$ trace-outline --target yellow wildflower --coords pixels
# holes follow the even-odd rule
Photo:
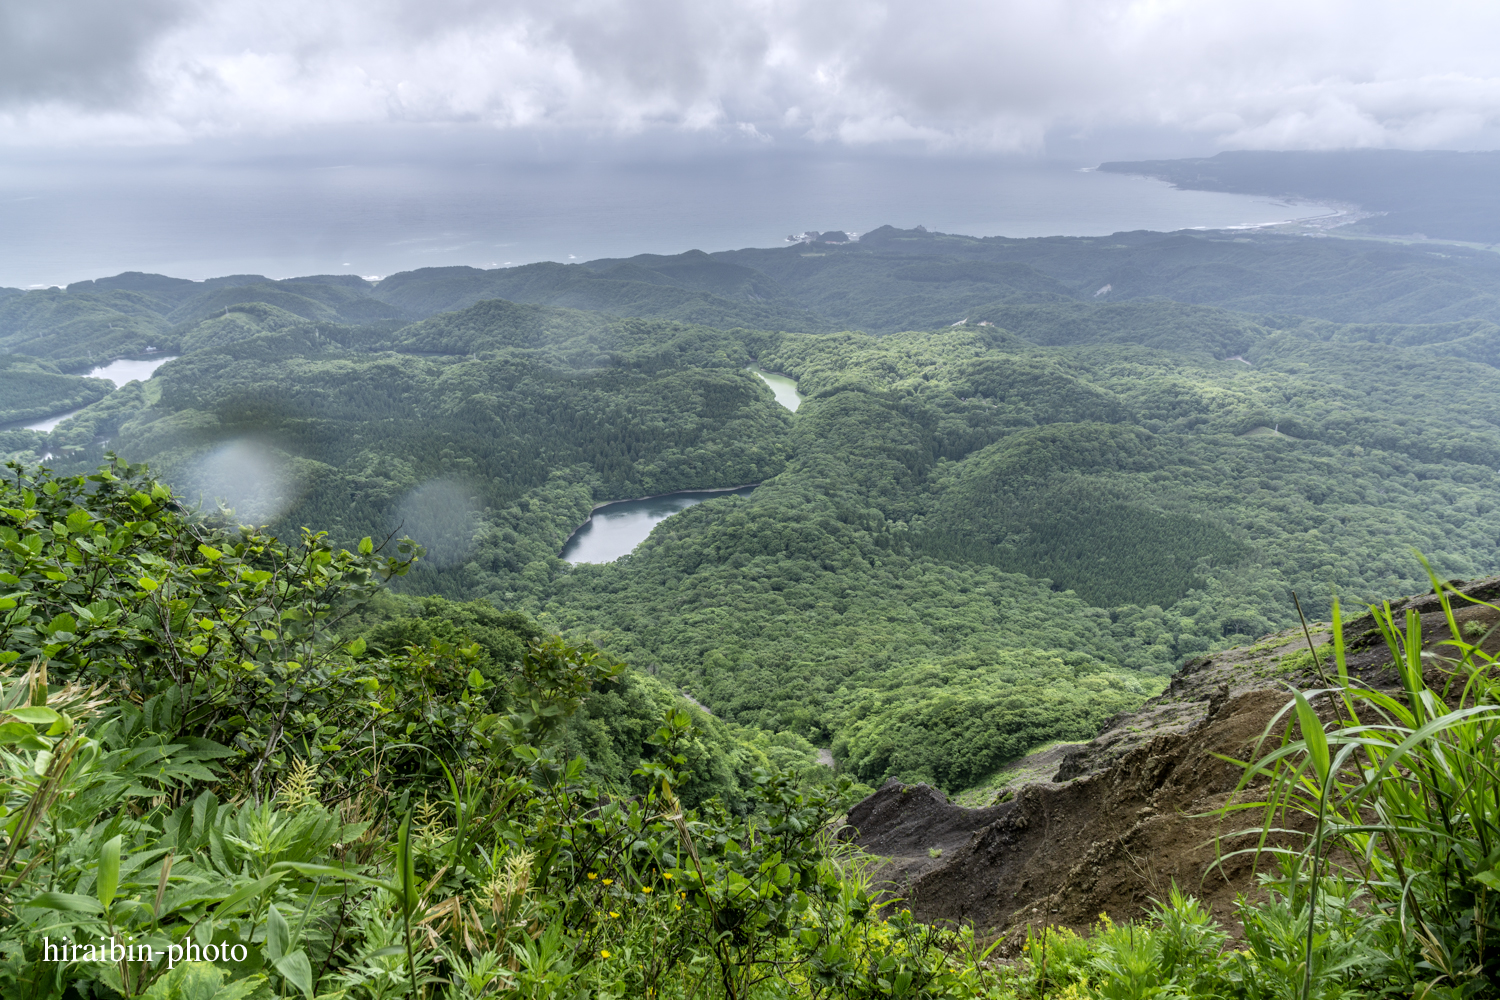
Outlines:
[[[598,879],[597,873],[589,872],[586,877],[590,880]]]
[[[609,911],[609,916],[612,918],[619,918],[619,913],[615,911]]]
[[[663,872],[662,875],[664,879],[669,880],[675,878],[671,872]]]
[[[607,886],[613,884],[613,879],[604,879],[602,884]]]
[[[651,893],[653,890],[651,886],[646,886],[642,888],[642,893]]]
[[[607,950],[602,950],[600,953],[601,958],[606,959],[611,958],[611,953]]]

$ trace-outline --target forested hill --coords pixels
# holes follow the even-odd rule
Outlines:
[[[132,272],[58,289],[0,293],[0,351],[34,356],[73,370],[154,347],[174,354],[302,323],[379,325],[390,331],[417,319],[494,298],[719,327],[813,332],[852,329],[875,333],[934,328],[968,320],[1001,322],[1015,305],[1112,302],[1159,298],[1257,314],[1308,317],[1343,323],[1416,325],[1430,328],[1403,335],[1434,341],[1490,336],[1500,319],[1500,256],[1489,252],[1256,233],[1122,233],[1100,238],[979,238],[881,227],[850,243],[804,243],[787,247],[604,260],[572,265],[545,263],[505,269],[433,268],[393,275],[376,282],[349,275],[271,280],[255,274],[197,282]]]
[[[514,269],[411,272],[376,283],[341,277],[272,282],[255,275],[199,284],[139,274],[0,300],[6,377],[87,407],[49,433],[0,431],[0,451],[24,462],[93,469],[108,449],[151,464],[188,499],[225,500],[286,537],[305,524],[346,539],[408,533],[429,549],[403,587],[532,613],[544,627],[588,638],[736,721],[813,740],[861,779],[927,778],[957,790],[1040,742],[1089,737],[1105,718],[1151,694],[1184,659],[1294,622],[1293,590],[1318,617],[1336,588],[1348,601],[1420,587],[1416,545],[1448,576],[1473,576],[1500,564],[1500,395],[1495,316],[1500,277],[1493,257],[1273,236],[1125,234],[1100,240],[989,240],[883,228],[856,242]],[[568,566],[558,553],[595,503],[754,482],[754,494],[705,502],[665,521],[633,555],[604,566]],[[109,356],[128,341],[182,354],[150,379],[113,392],[65,372],[65,361]],[[791,374],[806,399],[792,415],[748,366]],[[565,287],[575,309],[534,301]]]

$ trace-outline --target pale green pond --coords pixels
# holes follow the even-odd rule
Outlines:
[[[777,401],[789,410],[795,412],[804,398],[797,392],[797,384],[795,380],[785,375],[763,371],[752,366],[751,371],[771,388]]]

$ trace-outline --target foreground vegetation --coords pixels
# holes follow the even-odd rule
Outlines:
[[[928,929],[872,900],[864,862],[829,836],[850,789],[779,767],[747,745],[715,766],[715,737],[678,702],[644,736],[615,733],[634,754],[629,777],[565,750],[581,708],[621,685],[624,665],[539,633],[521,616],[434,603],[349,638],[385,581],[407,572],[416,554],[405,543],[386,555],[367,540],[348,552],[310,533],[296,545],[184,515],[168,489],[119,463],[88,477],[33,476],[16,465],[0,489],[3,726],[5,915],[0,920],[0,989],[8,996],[174,997],[331,996],[969,996],[999,988],[1000,972],[980,966],[971,933]],[[594,719],[628,731],[629,715]]]
[[[1106,917],[1087,938],[1064,931],[1029,936],[1027,947],[1035,972],[1067,996],[1337,997],[1391,995],[1437,998],[1491,997],[1500,989],[1500,956],[1494,940],[1500,925],[1496,790],[1500,734],[1500,658],[1493,652],[1500,607],[1468,596],[1433,574],[1430,584],[1442,608],[1427,625],[1414,609],[1398,615],[1387,605],[1369,608],[1370,620],[1389,653],[1395,689],[1376,688],[1351,674],[1343,619],[1335,601],[1331,642],[1311,654],[1324,685],[1294,694],[1255,747],[1224,816],[1259,820],[1232,835],[1250,843],[1222,856],[1254,855],[1271,870],[1259,877],[1267,898],[1255,906],[1239,901],[1244,945],[1225,952],[1228,935],[1177,889],[1148,926],[1112,926]]]
[[[368,539],[347,551],[310,532],[294,543],[190,515],[141,469],[115,463],[88,477],[54,477],[13,466],[0,487],[0,735],[4,892],[0,923],[0,993],[8,997],[311,998],[478,997],[879,998],[1489,996],[1500,968],[1487,937],[1495,925],[1495,660],[1481,649],[1493,626],[1463,626],[1444,594],[1449,640],[1424,650],[1420,618],[1376,613],[1406,693],[1392,698],[1350,679],[1337,609],[1327,689],[1298,694],[1286,711],[1298,722],[1246,763],[1239,813],[1263,808],[1270,833],[1288,808],[1312,819],[1312,835],[1262,845],[1281,860],[1263,880],[1265,898],[1239,904],[1244,939],[1236,947],[1188,892],[1176,890],[1133,924],[1100,923],[1089,936],[1037,926],[1009,962],[970,930],[927,927],[875,892],[869,860],[833,836],[852,789],[797,758],[801,752],[639,693],[646,680],[590,647],[565,644],[516,613],[431,599],[413,604],[383,594],[420,554],[405,542],[384,553]]]
[[[938,944],[951,938],[902,920],[885,922],[858,879],[846,879],[826,831],[848,788],[812,784],[672,703],[642,739],[629,716],[593,717],[634,752],[628,776],[567,753],[584,702],[608,697],[626,681],[623,664],[536,632],[523,617],[435,604],[350,639],[351,622],[415,557],[408,545],[384,555],[368,539],[351,553],[310,534],[290,547],[259,533],[186,518],[166,488],[119,464],[86,478],[31,477],[17,466],[0,489],[3,729],[6,888],[0,988],[8,996],[246,997],[276,992],[310,996],[645,996],[667,991],[746,997],[773,974],[863,994],[895,982],[961,979]],[[183,963],[186,954],[221,956],[208,965]],[[58,942],[86,948],[59,960]],[[98,942],[121,945],[101,960]]]

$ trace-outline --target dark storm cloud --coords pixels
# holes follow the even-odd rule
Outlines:
[[[148,83],[143,62],[153,43],[182,15],[182,4],[167,0],[0,0],[0,105],[63,101],[88,108],[116,107],[134,100]]]
[[[475,123],[497,129],[582,129],[623,135],[661,129],[771,141],[795,138],[851,144],[913,142],[937,148],[1037,149],[1048,134],[1137,129],[1176,132],[1228,147],[1430,146],[1470,143],[1500,122],[1500,77],[1488,41],[1500,31],[1500,7],[1457,0],[1433,0],[1420,6],[1396,0],[776,0],[288,0],[205,0],[181,12],[167,4],[19,5],[4,0],[0,93],[12,109],[0,136],[16,143],[128,138],[137,141],[387,123]]]

